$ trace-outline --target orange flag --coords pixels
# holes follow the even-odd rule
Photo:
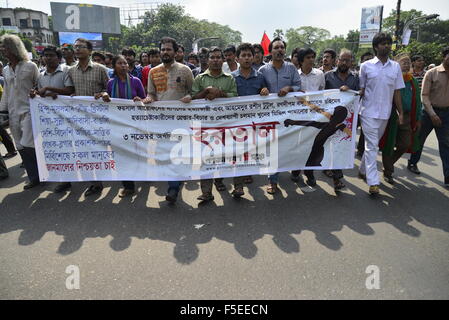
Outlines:
[[[263,37],[261,43],[262,48],[263,46],[264,52],[264,56],[269,55],[269,45],[271,41],[270,40],[265,32],[264,31]]]

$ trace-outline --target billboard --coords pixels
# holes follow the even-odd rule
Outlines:
[[[91,41],[93,45],[93,50],[101,50],[103,49],[103,45],[102,34],[100,33],[93,33],[73,32],[60,32],[58,33],[59,37],[59,44],[61,45],[65,43],[72,44],[74,44],[75,40],[79,38],[84,38]]]
[[[50,2],[53,21],[53,31],[58,32],[84,32],[97,33],[120,34],[120,15],[119,8],[110,7],[86,4]]]
[[[362,8],[362,15],[360,33],[360,37],[359,41],[360,47],[372,47],[372,41],[376,33],[380,32],[382,24],[383,6],[375,6],[377,7]]]

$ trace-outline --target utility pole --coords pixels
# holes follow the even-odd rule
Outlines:
[[[400,14],[401,4],[401,0],[398,0],[397,5],[396,23],[395,35],[397,40],[399,39],[400,20]]]
[[[397,3],[396,22],[395,34],[394,38],[393,51],[394,52],[397,50],[400,42],[399,40],[400,24],[400,14],[401,4],[401,0],[398,0]]]

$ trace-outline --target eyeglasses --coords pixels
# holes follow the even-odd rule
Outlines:
[[[85,45],[76,45],[72,47],[75,49],[85,49],[89,48]]]

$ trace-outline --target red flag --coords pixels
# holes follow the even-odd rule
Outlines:
[[[263,46],[264,52],[264,56],[269,55],[269,45],[271,41],[270,40],[265,32],[264,31],[263,37],[261,43],[262,48]]]

